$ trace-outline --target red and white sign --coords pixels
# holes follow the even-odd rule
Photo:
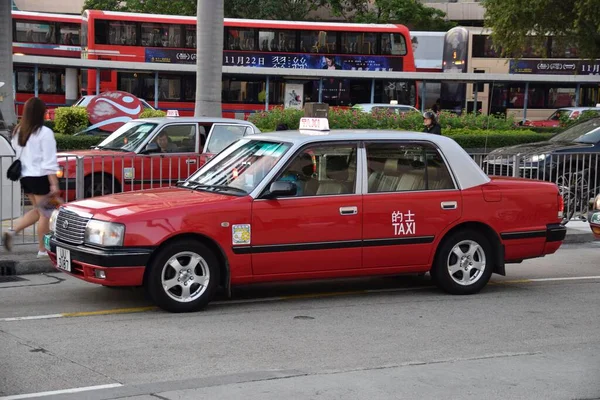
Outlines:
[[[169,117],[179,117],[179,113],[178,110],[168,110],[166,116]]]
[[[129,93],[121,91],[112,91],[103,93],[94,97],[87,106],[87,110],[90,122],[93,127],[101,129],[110,132],[114,131],[130,120],[138,118],[144,110],[141,101],[135,96]]]

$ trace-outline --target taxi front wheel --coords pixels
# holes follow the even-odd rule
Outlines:
[[[482,233],[472,230],[464,230],[453,233],[442,241],[431,271],[431,276],[435,284],[441,289],[449,293],[461,295],[478,293],[487,284],[491,277],[494,268],[493,261],[492,247]]]
[[[170,312],[190,312],[202,310],[212,299],[216,291],[219,280],[219,266],[218,261],[212,251],[199,241],[186,239],[172,243],[161,250],[151,263],[146,282],[146,288],[150,296],[159,307]]]

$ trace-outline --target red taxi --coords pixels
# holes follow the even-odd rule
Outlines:
[[[326,127],[315,130],[288,131],[254,135],[235,142],[176,187],[105,196],[66,204],[53,214],[46,245],[55,268],[88,282],[110,286],[144,286],[157,305],[173,313],[200,310],[209,303],[219,285],[228,291],[233,285],[272,281],[347,277],[429,272],[440,289],[452,294],[473,294],[485,287],[493,273],[505,275],[505,264],[555,253],[565,237],[566,228],[560,224],[564,205],[556,184],[516,178],[490,178],[453,139],[437,135],[392,131],[328,131]]]
[[[83,180],[83,196],[87,198],[112,193],[168,186],[186,178],[194,172],[212,156],[238,139],[251,134],[260,133],[259,129],[251,122],[229,118],[189,117],[176,118],[165,117],[159,118],[136,119],[126,123],[114,132],[93,149],[80,151],[62,152],[58,154],[59,172],[59,186],[65,198],[73,201],[76,197],[76,179]],[[79,162],[80,177],[77,172]]]

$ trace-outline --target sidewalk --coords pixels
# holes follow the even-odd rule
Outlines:
[[[0,276],[5,275],[17,275],[34,274],[50,272],[56,272],[48,259],[44,259],[40,260],[36,258],[37,254],[37,244],[17,244],[21,241],[16,239],[14,248],[12,253],[8,253],[2,249],[0,252]],[[594,242],[594,237],[587,222],[577,221],[571,221],[567,226],[567,235],[563,243],[568,244]]]

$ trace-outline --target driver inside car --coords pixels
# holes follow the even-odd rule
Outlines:
[[[293,160],[282,176],[277,180],[282,181],[292,182],[296,184],[297,189],[296,196],[302,196],[306,194],[306,185],[312,180],[313,168],[313,161],[311,155],[305,152],[304,152]]]
[[[176,152],[177,150],[177,146],[170,141],[168,134],[164,131],[163,131],[158,134],[158,135],[156,139],[156,143],[157,143],[160,149],[160,152],[165,153]]]

